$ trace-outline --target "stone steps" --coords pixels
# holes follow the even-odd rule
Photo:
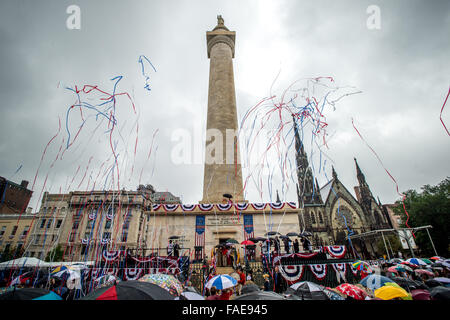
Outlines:
[[[234,272],[234,271],[233,267],[216,267],[216,272],[217,276],[219,274],[228,274],[228,275]]]

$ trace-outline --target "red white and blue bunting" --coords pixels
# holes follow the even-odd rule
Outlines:
[[[90,241],[92,241],[88,238],[84,239],[81,239],[82,244],[89,244]]]
[[[339,259],[344,257],[346,252],[346,247],[344,246],[325,246],[324,248],[326,253],[335,258]]]
[[[247,203],[235,203],[235,204],[236,209],[240,210],[238,211],[245,210],[248,208],[249,204]]]
[[[112,213],[108,213],[107,212],[106,217],[108,220],[113,220],[114,218],[114,213],[110,212]]]
[[[283,208],[285,204],[283,203],[270,203],[270,207],[273,209],[274,209],[278,210]]]
[[[228,203],[226,204],[218,204],[216,205],[217,207],[220,211],[227,211],[231,209],[232,207],[232,203]]]
[[[199,204],[198,206],[201,211],[209,211],[213,209],[214,205],[212,204]]]
[[[115,261],[120,257],[121,252],[120,250],[116,250],[112,251],[103,250],[102,254],[103,260],[108,262]]]
[[[294,202],[287,202],[288,206],[289,206],[294,209],[296,209],[296,203]]]
[[[253,203],[251,204],[254,209],[257,210],[264,210],[266,208],[267,204],[268,203]]]
[[[161,206],[161,204],[153,204],[152,207],[153,211],[157,211]]]
[[[352,263],[348,263],[349,267],[355,277],[358,273],[358,269],[355,267],[354,267]]]
[[[338,282],[340,283],[341,282],[341,278],[344,282],[347,282],[346,277],[346,263],[333,263],[332,266],[335,271],[336,277]]]
[[[304,266],[302,265],[281,265],[279,268],[281,274],[286,281],[288,281],[288,284],[292,284],[299,281],[302,277],[304,272]]]
[[[88,216],[88,217],[90,220],[94,220],[96,217],[96,212],[92,211],[94,212],[91,212]]]
[[[176,204],[164,204],[163,206],[165,211],[171,211],[169,212],[175,211],[178,207],[180,205]]]
[[[322,280],[326,277],[327,273],[327,265],[325,264],[312,264],[310,265],[309,266],[311,271],[317,280]]]
[[[140,268],[125,268],[124,271],[124,276],[125,280],[136,280],[140,278],[144,271],[144,269]]]
[[[185,211],[193,211],[196,207],[195,203],[194,205],[188,205],[182,204],[181,207],[182,210]]]

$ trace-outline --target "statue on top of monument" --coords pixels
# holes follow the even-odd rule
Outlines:
[[[224,25],[224,20],[221,15],[219,15],[217,16],[218,24],[219,25]]]

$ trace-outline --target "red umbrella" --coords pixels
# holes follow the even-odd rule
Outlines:
[[[431,297],[429,291],[421,289],[415,289],[417,290],[412,290],[411,293],[413,300],[431,300]]]
[[[335,288],[342,293],[353,298],[357,300],[365,300],[367,294],[365,291],[358,287],[354,285],[346,283],[344,283]]]
[[[249,240],[244,240],[246,241],[241,242],[241,245],[254,245],[254,242],[253,242]]]
[[[425,274],[430,276],[434,276],[434,274],[430,271],[422,269],[417,269],[413,271],[416,273],[421,274]]]

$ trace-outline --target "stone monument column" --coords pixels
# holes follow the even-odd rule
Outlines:
[[[218,24],[213,30],[207,32],[207,51],[210,62],[210,67],[208,101],[206,142],[204,174],[203,197],[201,203],[223,203],[225,194],[231,195],[232,202],[240,202],[244,201],[243,192],[242,173],[239,148],[237,136],[238,132],[238,127],[233,69],[233,61],[235,50],[235,32],[225,27],[222,17],[218,16]]]

